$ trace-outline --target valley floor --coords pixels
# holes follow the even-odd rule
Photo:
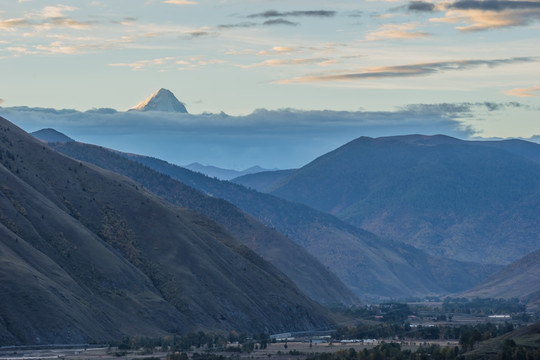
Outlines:
[[[209,352],[199,349],[186,352],[190,360],[198,359],[203,360],[236,359],[251,359],[295,360],[304,359],[310,355],[318,353],[331,353],[352,348],[359,352],[365,348],[370,349],[380,345],[382,341],[376,340],[371,342],[359,343],[340,342],[326,343],[313,343],[297,341],[272,343],[265,349],[258,349],[249,353],[225,352]],[[102,347],[89,349],[79,348],[38,350],[0,350],[0,360],[43,360],[47,359],[80,360],[166,360],[170,353],[161,351],[150,354],[145,354],[135,351],[120,352],[115,348]],[[442,347],[449,346],[458,346],[458,340],[431,340],[427,341],[397,341],[403,350],[416,350],[421,346],[437,344]]]

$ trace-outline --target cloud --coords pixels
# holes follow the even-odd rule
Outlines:
[[[162,72],[174,70],[178,70],[178,65],[182,65],[181,69],[190,68],[227,63],[227,60],[217,59],[210,59],[200,56],[195,56],[187,58],[173,57],[167,57],[135,61],[130,63],[112,63],[108,66],[119,67],[127,67],[134,71],[140,71],[154,68]]]
[[[290,20],[282,19],[271,19],[264,22],[263,25],[282,25],[295,26],[299,25],[299,23],[288,21]]]
[[[511,1],[489,0],[480,1],[474,0],[461,0],[447,5],[447,8],[453,9],[468,10],[498,11],[499,12],[509,10],[533,10],[540,9],[540,2],[532,1]]]
[[[536,1],[504,1],[492,0],[478,1],[467,0],[445,3],[441,3],[440,8],[446,11],[444,17],[431,19],[432,22],[461,23],[466,24],[462,26],[457,26],[457,29],[463,32],[468,32],[527,25],[533,21],[540,19],[540,2]]]
[[[243,28],[247,28],[254,27],[258,25],[257,23],[249,22],[241,22],[243,23],[231,24],[226,24],[218,25],[217,27],[221,29],[226,29]]]
[[[18,18],[16,19],[10,19],[4,20],[0,19],[0,29],[10,30],[19,27],[25,27],[33,25],[29,20],[22,18]]]
[[[178,5],[196,5],[197,3],[196,1],[186,0],[167,0],[162,2],[165,2],[163,3]]]
[[[412,104],[399,108],[403,111],[408,111],[425,114],[439,114],[443,116],[470,116],[474,111],[479,109],[486,110],[489,112],[505,110],[511,108],[529,108],[528,106],[520,103],[514,102],[498,103],[485,101],[487,102],[477,102],[473,103],[469,102],[459,103],[423,104]]]
[[[334,11],[321,10],[303,11],[297,11],[281,12],[274,10],[269,10],[264,12],[248,15],[248,18],[255,18],[259,17],[264,18],[287,17],[331,17],[335,16],[336,12]]]
[[[109,66],[118,67],[128,67],[135,71],[137,71],[152,67],[168,65],[172,64],[174,60],[178,60],[174,57],[166,57],[162,58],[159,58],[147,60],[142,60],[129,63],[115,63],[109,64]]]
[[[48,45],[39,45],[35,46],[36,49],[42,52],[53,54],[74,54],[80,51],[80,47],[71,45],[64,44],[64,43],[60,41],[55,41],[57,42],[53,42]]]
[[[408,11],[419,12],[431,12],[435,10],[435,4],[429,2],[421,1],[411,1],[407,7]]]
[[[473,135],[473,130],[462,124],[459,118],[465,115],[457,111],[450,112],[438,111],[434,108],[398,109],[394,111],[304,111],[292,109],[272,110],[259,109],[246,116],[228,116],[224,114],[188,114],[125,112],[117,112],[112,109],[93,109],[86,112],[37,108],[15,107],[11,108],[0,108],[0,115],[13,122],[27,131],[34,131],[44,128],[53,128],[79,141],[91,143],[123,151],[154,156],[181,165],[197,161],[230,168],[246,168],[256,164],[267,167],[297,167],[360,136],[385,136],[411,133],[434,134],[443,133],[452,136],[465,138]],[[468,108],[464,106],[463,111],[468,112]]]
[[[62,5],[58,5],[54,6],[46,6],[42,9],[40,13],[41,17],[46,18],[61,18],[65,17],[64,13],[67,12],[72,12],[76,10],[77,10],[77,8],[72,6]]]
[[[270,56],[288,54],[295,52],[301,51],[301,48],[297,47],[285,46],[275,46],[271,48],[273,49],[267,50],[262,50],[257,52],[257,55],[262,56]]]
[[[316,64],[326,65],[331,60],[326,58],[296,58],[294,59],[271,59],[261,62],[248,65],[240,65],[240,67],[245,69],[249,68],[260,67],[273,67],[291,65],[301,65],[317,63]]]
[[[380,28],[375,31],[371,32],[366,35],[366,40],[374,41],[384,39],[413,39],[426,37],[431,35],[423,31],[414,31],[419,25],[415,23],[409,23],[407,24],[383,24]]]
[[[14,30],[17,28],[29,27],[38,30],[47,30],[53,28],[62,28],[85,29],[97,23],[94,21],[80,21],[70,18],[65,15],[65,12],[72,12],[78,9],[74,7],[63,5],[59,5],[55,6],[46,6],[38,12],[30,14],[23,18],[5,19],[7,20],[0,19],[0,29],[9,30]]]
[[[370,68],[364,71],[358,72],[341,73],[306,76],[299,77],[288,80],[283,80],[276,82],[281,84],[296,83],[324,82],[333,81],[349,81],[369,79],[412,77],[426,76],[449,71],[455,71],[473,69],[481,66],[494,67],[505,65],[532,62],[538,61],[538,59],[530,57],[517,57],[515,58],[484,60],[461,60],[419,63],[404,65],[380,67]]]
[[[540,96],[540,86],[532,86],[534,87],[524,88],[515,88],[504,92],[505,94],[513,96],[522,97],[533,97]]]
[[[219,35],[215,32],[204,30],[194,30],[192,31],[188,31],[184,33],[186,34],[188,39],[200,38],[203,37],[214,36]]]
[[[4,100],[0,98],[0,104],[4,103]]]

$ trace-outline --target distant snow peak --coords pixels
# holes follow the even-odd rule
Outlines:
[[[129,110],[144,111],[158,111],[167,112],[188,113],[186,108],[184,104],[178,100],[172,92],[166,89],[162,88],[155,93],[147,99]]]

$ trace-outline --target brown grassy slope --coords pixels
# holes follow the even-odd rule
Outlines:
[[[537,310],[540,309],[540,249],[521,258],[490,277],[481,284],[466,292],[459,295],[464,297],[493,298],[517,298],[528,302],[529,307]]]
[[[489,359],[494,358],[501,358],[496,355],[502,353],[505,344],[509,339],[515,342],[516,346],[539,350],[540,348],[540,321],[531,325],[523,327],[498,337],[481,342],[475,350],[465,354],[466,357],[470,356],[474,358],[485,358]]]
[[[43,268],[43,275],[20,278],[20,273],[13,271],[13,264],[29,268],[35,266],[36,260],[7,255],[1,273],[3,290],[11,291],[16,283],[12,296],[3,298],[0,304],[0,329],[5,324],[3,332],[10,334],[20,342],[50,342],[110,338],[120,334],[137,334],[152,335],[176,330],[185,331],[200,329],[248,331],[280,331],[324,327],[330,325],[323,311],[305,296],[283,275],[235,239],[220,226],[205,217],[166,203],[127,178],[66,157],[52,150],[4,119],[0,119],[0,162],[2,170],[0,221],[7,236],[2,237],[3,245],[15,238],[37,251],[41,261],[55,264],[54,268]],[[94,315],[91,322],[84,319],[86,305]],[[36,313],[49,314],[54,321],[34,317]],[[60,275],[65,288],[58,287],[53,280]],[[72,306],[74,317],[70,316],[62,302]],[[34,312],[24,305],[24,299],[30,299]],[[27,327],[23,317],[32,322],[33,330]]]

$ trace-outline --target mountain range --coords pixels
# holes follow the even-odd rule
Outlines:
[[[378,237],[368,232],[347,224],[332,216],[299,204],[295,204],[272,196],[256,192],[232,183],[211,178],[165,162],[158,159],[132,154],[120,154],[192,187],[198,189],[212,198],[221,198],[232,203],[259,220],[289,237],[304,248],[333,272],[359,297],[401,297],[454,292],[468,289],[498,269],[497,266],[464,263],[430,256],[419,250],[407,245]],[[113,169],[145,183],[148,187],[168,200],[206,213],[219,222],[213,207],[202,209],[200,205],[189,204],[184,196],[164,190],[164,188],[178,188],[169,183],[166,187],[161,185],[161,181],[153,181],[154,186],[135,172],[123,170],[133,166],[125,164],[121,166],[115,165],[118,160],[99,148],[91,145],[70,143],[53,145],[57,150],[75,158],[92,162],[106,168]],[[228,219],[221,223],[231,223]]]
[[[351,224],[368,230],[378,235],[412,245],[433,255],[464,261],[501,264],[507,264],[531,252],[540,248],[540,224],[538,217],[540,206],[540,145],[518,140],[486,142],[460,140],[442,135],[434,136],[411,135],[398,137],[376,138],[362,137],[316,159],[302,168],[287,173],[261,173],[237,178],[236,182],[285,199],[305,204],[321,211],[334,215]]]
[[[202,215],[166,202],[126,177],[62,155],[4,119],[0,118],[0,294],[0,343],[5,344],[22,344],[79,343],[109,341],[127,335],[159,336],[201,330],[223,331],[270,332],[326,328],[332,324],[322,308],[303,294],[286,276],[245,246],[222,226]]]
[[[488,263],[480,264],[449,259],[439,255],[433,255],[399,241],[376,235],[319,210],[188,170],[157,159],[70,141],[49,143],[50,146],[76,160],[75,164],[109,174],[102,167],[131,178],[136,189],[153,197],[148,191],[170,204],[180,205],[183,209],[171,207],[200,220],[194,222],[204,229],[191,230],[203,238],[209,232],[224,245],[257,260],[258,266],[283,279],[288,280],[279,270],[295,282],[288,285],[298,297],[290,301],[297,302],[301,298],[302,309],[308,309],[310,316],[298,307],[285,315],[286,325],[272,323],[273,328],[310,328],[328,326],[330,322],[320,307],[302,295],[303,292],[322,304],[358,304],[356,296],[364,298],[389,298],[446,294],[460,292],[466,296],[500,294],[509,288],[506,295],[516,294],[534,306],[537,301],[537,289],[527,284],[536,273],[537,256],[533,253],[505,268]],[[155,272],[159,250],[154,247],[154,257],[146,256],[147,252],[152,253],[151,245],[140,245],[139,241],[133,241],[132,228],[141,229],[132,224],[125,225],[126,219],[113,221],[114,237],[92,229],[90,220],[74,217],[121,254],[123,259],[145,275],[162,296],[162,301],[180,313],[178,320],[188,324],[195,318],[184,319],[183,305],[192,301],[174,302],[180,297],[171,290],[175,272],[159,260],[157,276]],[[287,183],[304,169],[260,173],[237,178],[238,182],[250,183],[251,188],[261,186],[272,192]],[[495,149],[495,157],[501,152],[512,158],[524,159],[533,169],[537,164],[535,147],[513,141],[507,150],[500,142],[475,144],[465,144],[482,148],[479,153]],[[247,325],[237,321],[231,324],[221,307],[218,324],[204,318],[203,309],[209,313],[216,309],[206,301],[204,306],[190,305],[199,309],[195,322],[202,328],[242,328]],[[444,137],[409,136],[399,138],[397,142],[411,143],[415,146],[437,147],[440,143],[460,146],[460,140]],[[0,338],[18,339],[9,326],[12,309],[0,313]],[[111,300],[77,278],[77,284],[82,283],[91,294],[99,293],[97,302],[107,303]],[[151,323],[155,334],[175,332],[169,328]],[[0,152],[2,159],[14,160],[21,156],[8,150]],[[19,176],[22,169],[7,161],[8,169]],[[135,328],[124,324],[117,333],[128,333]],[[79,204],[79,198],[89,201],[81,194],[71,198],[70,204]],[[12,225],[12,217],[5,216],[0,219],[3,224]],[[56,251],[65,251],[66,241],[59,245],[54,242]],[[295,321],[295,309],[305,316]],[[123,202],[109,193],[110,201]],[[0,271],[9,273],[9,262]],[[471,165],[459,158],[468,170]],[[123,200],[130,207],[134,206],[132,201]],[[385,138],[392,145],[396,138]],[[144,219],[150,223],[154,225],[155,219]],[[8,138],[4,143],[13,142],[14,138]],[[502,168],[509,163],[503,158]],[[120,243],[112,242],[120,235]],[[16,288],[14,279],[9,286]],[[462,148],[453,151],[460,155]],[[344,161],[337,156],[337,164]],[[59,161],[53,156],[49,161]],[[431,163],[420,156],[421,161]],[[354,160],[348,163],[353,168]],[[100,166],[96,168],[86,162]],[[283,294],[288,300],[290,294]],[[189,261],[191,254],[184,258]],[[151,322],[146,318],[140,321]]]
[[[195,162],[185,166],[183,166],[187,169],[204,174],[210,177],[214,177],[223,180],[229,180],[246,175],[253,174],[261,172],[270,171],[275,171],[273,170],[265,169],[258,166],[253,166],[244,170],[240,171],[231,169],[225,169],[209,165],[203,165],[199,163]]]

